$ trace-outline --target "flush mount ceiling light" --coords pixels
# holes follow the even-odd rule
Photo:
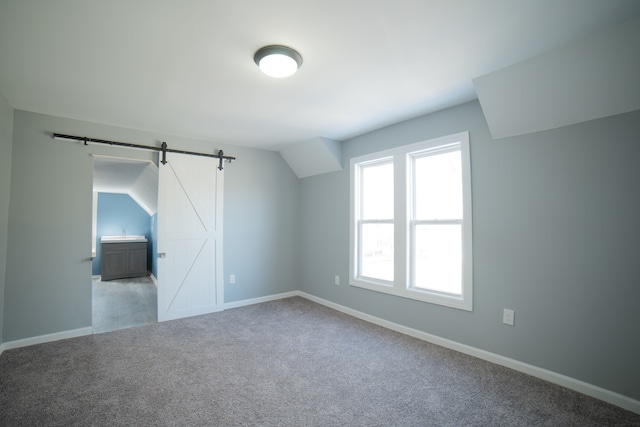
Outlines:
[[[279,78],[287,77],[293,75],[302,64],[302,58],[300,54],[289,47],[277,45],[270,45],[262,48],[257,51],[254,56],[254,61],[264,73],[272,77]]]

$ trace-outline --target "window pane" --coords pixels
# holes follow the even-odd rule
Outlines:
[[[415,219],[462,219],[462,189],[461,156],[460,150],[445,153],[414,158],[415,194]]]
[[[462,238],[461,234],[462,226],[458,224],[450,225],[428,225],[423,224],[415,226],[414,272],[413,284],[415,288],[461,295],[462,291]]]
[[[393,224],[370,224],[364,223],[361,228],[360,276],[378,279],[392,282],[394,279],[394,237]]]
[[[362,167],[361,183],[362,195],[361,193],[362,207],[362,214],[361,219],[393,219],[394,201],[393,164],[390,162],[386,162],[368,166]]]

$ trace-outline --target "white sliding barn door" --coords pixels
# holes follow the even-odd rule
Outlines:
[[[171,153],[167,154],[167,164],[159,166],[158,233],[158,322],[208,313],[221,310],[223,305],[222,236],[223,171],[217,170],[217,161],[212,158]]]

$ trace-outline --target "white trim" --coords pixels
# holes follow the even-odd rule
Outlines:
[[[267,296],[244,300],[237,301],[233,302],[225,303],[223,307],[224,310],[237,308],[271,301],[293,297],[298,296],[303,296],[300,291],[293,291],[277,294]]]
[[[157,288],[158,284],[157,279],[153,274],[154,273],[149,273],[149,276],[152,281],[155,285]]]
[[[0,348],[2,351],[24,347],[66,339],[89,335],[93,334],[93,330],[91,326],[82,328],[54,333],[6,342],[1,345]]]
[[[299,296],[349,315],[403,334],[447,348],[527,374],[612,404],[640,415],[640,402],[627,396],[548,370],[513,359],[443,338],[370,315],[300,291]]]
[[[97,257],[97,224],[98,204],[99,192],[94,190],[93,189],[92,196],[92,233],[91,242],[92,254],[91,256],[92,260]],[[95,166],[94,162],[92,160],[92,174],[94,174]]]

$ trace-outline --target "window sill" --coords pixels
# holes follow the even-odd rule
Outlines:
[[[465,299],[463,296],[458,297],[441,293],[402,288],[391,285],[386,285],[354,278],[350,278],[349,285],[374,291],[428,303],[435,304],[466,311],[473,311],[471,295]]]

